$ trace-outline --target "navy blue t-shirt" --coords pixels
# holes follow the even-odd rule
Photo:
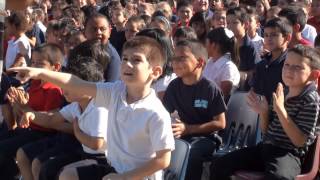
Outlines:
[[[163,99],[163,103],[166,109],[172,114],[176,109],[182,121],[188,124],[201,124],[212,121],[213,117],[218,115],[226,111],[226,106],[221,92],[214,83],[210,81],[205,78],[201,78],[197,84],[191,85],[185,85],[181,78],[175,78],[169,85],[166,91]]]
[[[239,71],[247,71],[254,70],[255,66],[255,62],[259,62],[261,58],[260,57],[259,53],[257,53],[256,48],[255,48],[253,43],[252,43],[247,35],[246,35],[243,40],[243,43],[241,47],[240,45],[239,52],[240,58]]]
[[[276,89],[279,82],[282,82],[282,70],[285,59],[286,59],[287,51],[285,51],[275,60],[271,62],[272,55],[271,54],[267,54],[257,65],[253,76],[252,85],[254,92],[261,95],[264,95],[269,103],[270,105],[272,97],[272,94]]]

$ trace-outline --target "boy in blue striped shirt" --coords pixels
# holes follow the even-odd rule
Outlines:
[[[263,171],[266,179],[294,179],[301,171],[302,160],[308,148],[315,141],[315,130],[319,112],[319,98],[316,86],[314,82],[319,76],[320,62],[320,53],[314,48],[298,45],[289,50],[282,71],[282,77],[284,84],[288,87],[288,91],[284,91],[283,85],[279,83],[277,89],[272,95],[272,100],[271,107],[268,106],[265,96],[259,96],[253,92],[249,92],[247,100],[250,107],[260,115],[260,125],[263,135],[263,141],[256,146],[237,150],[222,157],[215,162],[212,168],[212,175],[211,179],[220,179],[218,180],[228,179],[235,171],[244,170]]]

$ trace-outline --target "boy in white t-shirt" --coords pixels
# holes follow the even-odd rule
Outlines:
[[[260,56],[263,52],[264,40],[257,32],[257,31],[260,27],[259,17],[255,12],[251,12],[249,13],[248,14],[248,27],[247,32],[250,39],[254,45],[254,46],[256,50],[259,54]],[[259,62],[255,62],[256,64]]]
[[[150,38],[141,36],[131,39],[124,45],[121,69],[121,77],[122,81],[113,83],[93,83],[84,81],[70,74],[52,72],[34,68],[12,68],[11,71],[18,72],[18,76],[24,81],[30,78],[45,80],[56,84],[60,86],[71,93],[80,92],[89,96],[95,97],[94,102],[97,107],[106,107],[108,111],[107,150],[106,155],[110,163],[103,166],[94,164],[89,166],[78,168],[78,172],[84,172],[92,179],[129,179],[134,180],[147,179],[158,180],[162,179],[162,170],[170,165],[171,152],[174,148],[174,140],[172,132],[170,116],[154,92],[151,87],[151,83],[161,75],[165,55],[162,47],[154,40]],[[66,172],[70,180],[78,176],[81,180],[83,173],[79,174],[71,174],[74,172]]]

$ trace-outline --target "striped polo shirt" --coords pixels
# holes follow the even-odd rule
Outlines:
[[[308,145],[312,144],[315,138],[315,130],[318,117],[319,113],[319,98],[315,84],[311,84],[306,86],[300,95],[286,99],[285,102],[285,108],[287,112],[291,119],[297,126],[308,138],[306,143],[303,148],[297,148],[291,141],[285,132],[281,125],[278,117],[275,111],[271,108],[270,120],[267,131],[263,138],[264,143],[270,143],[276,146],[287,149],[293,150],[297,150],[302,153]]]

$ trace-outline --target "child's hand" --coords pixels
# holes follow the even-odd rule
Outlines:
[[[174,123],[172,123],[172,128],[174,137],[176,138],[180,138],[181,136],[186,134],[187,132],[187,125],[180,120],[178,119],[174,119],[177,121]]]
[[[119,174],[111,173],[103,177],[103,180],[128,180],[128,179],[125,175]]]
[[[39,68],[23,67],[13,67],[15,68],[11,68],[6,71],[11,72],[17,72],[17,78],[22,82],[20,83],[24,83],[30,80],[31,79],[38,79],[39,76],[43,70],[44,69]]]
[[[28,103],[29,99],[29,95],[24,90],[20,88],[11,87],[8,89],[7,96],[7,97],[10,103],[16,103],[20,105],[26,105]]]
[[[26,114],[25,112],[21,118],[19,125],[21,128],[28,128],[30,124],[30,121],[33,121],[35,118],[35,114],[31,112],[26,112]]]
[[[263,114],[268,112],[268,103],[265,97],[266,96],[261,96],[256,94],[256,93],[252,91],[254,90],[250,90],[248,93],[246,100],[247,100],[247,103],[256,113]]]
[[[278,110],[283,110],[284,108],[284,95],[283,90],[284,92],[283,85],[280,83],[278,83],[278,86],[276,90],[273,94],[273,107],[276,112],[280,111]]]

